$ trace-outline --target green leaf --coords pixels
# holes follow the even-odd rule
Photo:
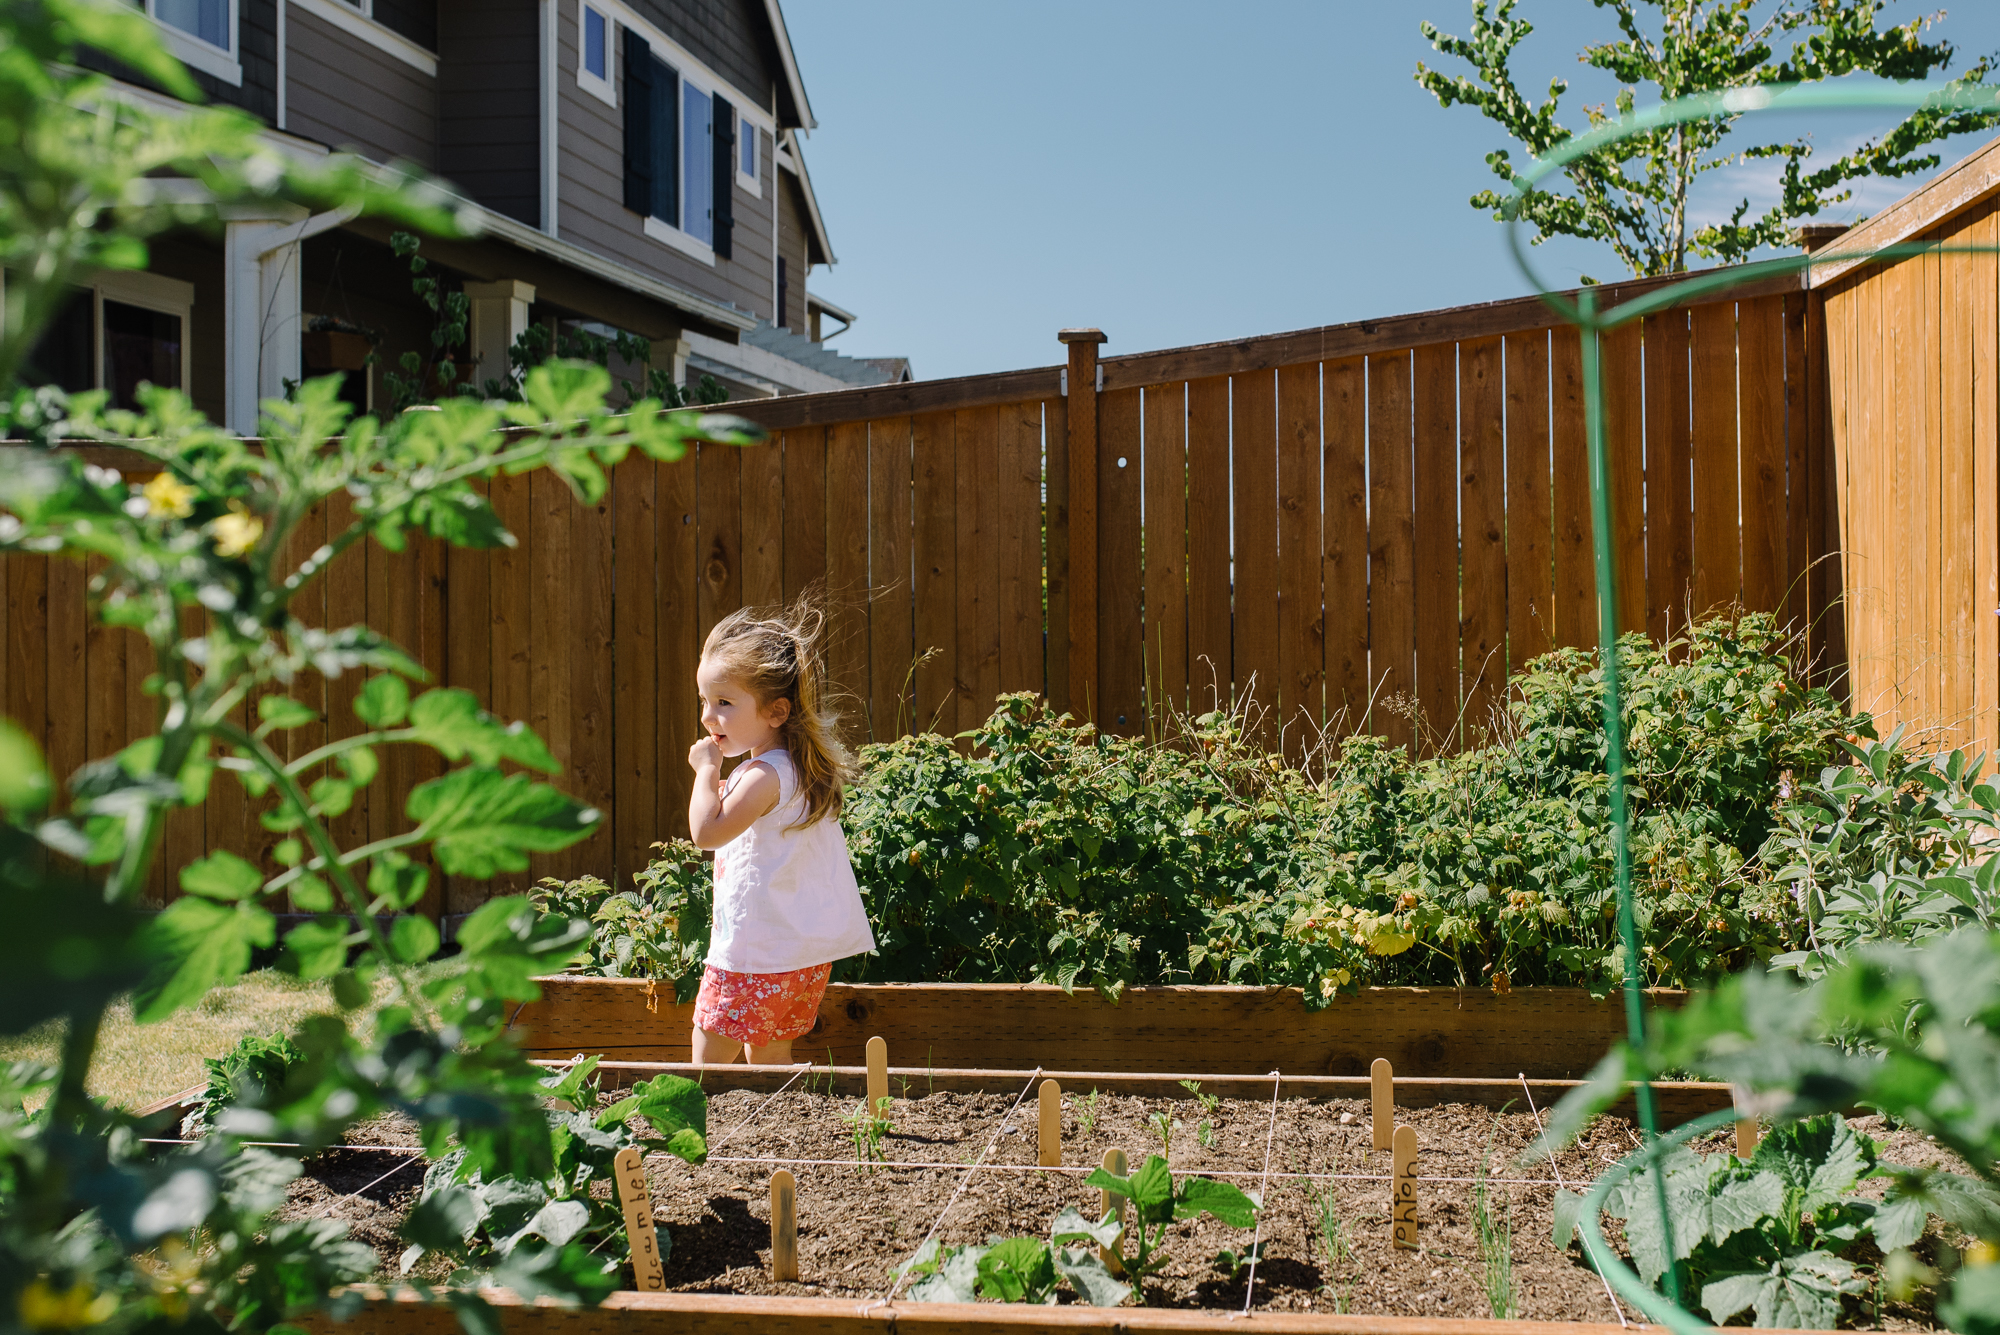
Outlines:
[[[696,1082],[676,1075],[663,1074],[632,1086],[630,1096],[637,1101],[635,1111],[649,1121],[663,1137],[671,1136],[684,1128],[705,1134],[707,1126],[707,1095]]]
[[[476,765],[494,767],[505,761],[547,773],[557,773],[560,767],[539,737],[519,722],[507,724],[480,709],[472,693],[457,688],[441,688],[423,693],[410,707],[409,720],[417,738],[454,762],[469,757]]]
[[[382,673],[370,679],[356,697],[353,708],[356,715],[363,723],[374,729],[388,728],[400,724],[408,714],[409,704],[408,687],[401,677],[392,673]]]
[[[354,794],[354,785],[345,780],[326,775],[312,782],[308,791],[317,814],[324,818],[342,815],[350,808]]]
[[[1938,1317],[1945,1328],[1968,1335],[1995,1335],[2000,1332],[2000,1275],[2000,1265],[1988,1264],[1983,1266],[1960,1268],[1938,1306]]]
[[[1054,1267],[1083,1301],[1095,1307],[1115,1307],[1121,1305],[1131,1293],[1130,1287],[1113,1277],[1097,1253],[1088,1249],[1058,1248],[1053,1255]]]
[[[311,913],[327,913],[333,911],[336,901],[332,888],[324,878],[312,873],[304,873],[289,886],[289,899],[296,910]]]
[[[367,746],[356,746],[339,754],[339,762],[348,779],[358,788],[366,787],[379,772],[379,761],[373,749]]]
[[[246,860],[226,850],[219,850],[183,867],[178,878],[182,891],[216,900],[233,901],[244,899],[260,891],[265,879],[258,869]]]
[[[440,941],[437,927],[427,917],[408,915],[395,918],[389,936],[390,951],[403,964],[417,964],[429,960],[438,950]],[[552,1237],[550,1241],[564,1241]]]
[[[134,1019],[141,1024],[154,1023],[201,999],[213,988],[238,978],[248,966],[253,948],[274,944],[276,926],[270,913],[246,901],[230,907],[201,896],[189,896],[174,901],[155,918],[144,933],[145,944],[157,963],[134,995]]]
[[[1051,1229],[1051,1242],[1059,1246],[1082,1241],[1087,1241],[1106,1248],[1116,1247],[1124,1229],[1115,1210],[1107,1211],[1102,1220],[1093,1221],[1072,1206],[1066,1206],[1053,1221]]]
[[[558,851],[593,833],[602,820],[602,814],[547,785],[533,782],[522,775],[503,776],[493,769],[468,766],[418,786],[410,794],[405,811],[433,843],[438,865],[445,874],[480,878],[528,869],[528,853]]]
[[[427,890],[428,869],[399,852],[391,850],[377,856],[373,861],[368,876],[367,886],[370,894],[398,910],[408,909],[420,901]]]
[[[1865,1284],[1853,1278],[1853,1266],[1829,1253],[1815,1251],[1786,1256],[1767,1272],[1731,1275],[1717,1279],[1703,1286],[1700,1301],[1717,1323],[1725,1322],[1746,1308],[1755,1309],[1757,1326],[1802,1329],[1833,1329],[1842,1311],[1841,1294],[1865,1289]]]
[[[351,934],[345,922],[337,920],[317,920],[302,924],[286,933],[284,939],[287,956],[285,963],[286,970],[305,981],[332,977],[345,967]]]
[[[1131,1177],[1131,1198],[1144,1217],[1150,1220],[1172,1218],[1173,1185],[1166,1161],[1159,1155],[1149,1155],[1145,1163]]]
[[[1233,1185],[1199,1177],[1191,1177],[1183,1180],[1176,1194],[1174,1216],[1178,1219],[1192,1218],[1204,1213],[1212,1215],[1231,1227],[1248,1228],[1254,1224],[1258,1207],[1247,1195]]]
[[[0,809],[17,816],[45,810],[53,796],[54,788],[37,743],[12,720],[0,719]]]
[[[268,694],[258,699],[258,715],[264,726],[258,732],[289,730],[315,722],[319,716],[303,703],[285,695]]]
[[[1854,1132],[1838,1113],[1774,1127],[1760,1142],[1750,1165],[1755,1169],[1774,1174],[1795,1195],[1794,1213],[1808,1214],[1846,1194],[1873,1169],[1876,1160],[1872,1142]]]
[[[1553,1240],[1558,1250],[1566,1251],[1571,1241],[1577,1237],[1583,1217],[1586,1199],[1584,1195],[1559,1187],[1555,1193],[1553,1209]]]

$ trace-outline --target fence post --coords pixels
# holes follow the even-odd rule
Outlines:
[[[1098,466],[1097,371],[1098,347],[1107,337],[1097,328],[1060,329],[1058,339],[1068,348],[1066,425],[1068,464],[1069,711],[1081,718],[1092,719],[1097,702],[1099,601],[1097,524]]]

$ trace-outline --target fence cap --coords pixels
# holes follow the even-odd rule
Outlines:
[[[1101,344],[1107,342],[1106,335],[1098,328],[1065,328],[1058,331],[1058,340],[1064,344],[1077,343],[1094,343]]]

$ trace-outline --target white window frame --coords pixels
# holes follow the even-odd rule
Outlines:
[[[347,0],[285,0],[289,4],[355,36],[432,78],[437,75],[437,55],[391,29],[372,17],[372,0],[361,0],[362,8]]]
[[[167,49],[187,66],[238,87],[242,84],[243,74],[238,52],[240,48],[240,0],[228,0],[229,47],[225,49],[219,48],[188,32],[158,18],[155,12],[157,0],[144,0],[144,12],[155,24]]]
[[[764,156],[759,129],[756,124],[743,116],[741,109],[733,109],[736,141],[734,169],[734,178],[737,188],[757,198],[762,198],[761,172]],[[742,146],[746,141],[752,146],[752,170],[746,174],[742,165]]]
[[[596,0],[579,0],[576,15],[576,79],[579,88],[614,108],[618,107],[617,86],[615,75],[616,57],[616,30],[618,23],[612,11]],[[591,12],[597,13],[605,24],[605,75],[601,78],[589,72],[586,64],[585,15]]]
[[[192,326],[191,313],[194,302],[194,284],[142,271],[120,271],[101,275],[92,287],[92,384],[99,389],[108,389],[104,374],[104,304],[107,300],[177,317],[181,325],[180,392],[190,392],[192,353]]]
[[[646,235],[711,267],[716,266],[716,257],[712,246],[701,242],[679,227],[648,214],[644,220]]]

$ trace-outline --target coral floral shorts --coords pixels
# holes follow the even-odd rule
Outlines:
[[[798,1038],[813,1029],[831,971],[831,962],[779,974],[736,973],[707,965],[695,1002],[694,1024],[702,1030],[757,1047]]]

